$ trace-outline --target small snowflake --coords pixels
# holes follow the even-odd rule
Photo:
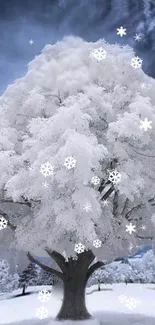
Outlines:
[[[109,180],[114,184],[118,184],[121,180],[121,174],[115,169],[116,170],[108,171],[109,173]]]
[[[95,49],[90,53],[90,57],[94,57],[97,61],[100,61],[106,58],[107,52],[108,51],[104,50],[105,49],[101,47],[97,49]]]
[[[98,176],[94,176],[94,178],[93,176],[91,181],[94,185],[98,185],[100,182],[100,178]]]
[[[136,34],[134,37],[136,41],[140,41],[141,39],[141,35],[140,34]]]
[[[35,167],[28,166],[28,170],[33,172],[35,169]]]
[[[88,212],[92,210],[92,207],[90,203],[89,202],[87,203],[83,206],[83,211],[84,209],[87,213]]]
[[[124,26],[119,27],[121,28],[117,28],[117,35],[120,35],[122,38],[125,34],[126,36],[126,29],[122,27]]]
[[[65,159],[64,166],[69,170],[75,167],[76,163],[76,161],[73,157],[69,157]]]
[[[134,247],[132,243],[130,243],[129,248],[130,253],[132,251]]]
[[[107,199],[105,200],[103,200],[102,204],[103,202],[103,206],[108,206],[108,202],[109,203]]]
[[[0,230],[5,229],[3,228],[7,228],[8,221],[3,217],[0,217]]]
[[[143,230],[146,230],[147,229],[146,225],[142,225],[140,228]]]
[[[48,301],[50,299],[51,295],[51,293],[46,289],[39,291],[38,298],[42,303],[43,301],[43,303]]]
[[[34,41],[31,39],[29,42],[30,45],[34,44]]]
[[[117,298],[119,299],[121,303],[125,303],[127,301],[127,297],[125,295],[121,295]]]
[[[83,251],[84,253],[85,247],[82,243],[77,243],[79,244],[75,244],[75,246],[74,251],[78,254],[82,253]]]
[[[43,306],[41,307],[36,309],[36,315],[39,319],[43,320],[41,319],[44,319],[48,317],[48,310],[44,307]]]
[[[46,177],[54,174],[53,173],[54,168],[48,161],[47,163],[41,164],[40,171],[41,174],[44,174],[42,175]]]
[[[136,69],[142,67],[142,64],[143,60],[141,59],[137,56],[137,57],[132,58],[131,61],[130,65],[134,68]]]
[[[131,222],[129,225],[126,225],[126,232],[129,232],[129,234],[132,234],[132,232],[136,232],[136,228],[135,230],[136,226],[134,224],[133,226]]]
[[[93,245],[96,249],[97,248],[101,247],[102,242],[98,239],[97,239],[93,241]]]
[[[132,310],[136,308],[138,306],[139,302],[139,301],[133,298],[128,298],[126,302],[125,301],[125,305],[128,309]]]
[[[49,186],[50,185],[46,182],[43,182],[42,185],[43,188],[48,188]]]
[[[147,90],[151,88],[153,86],[151,84],[143,82],[143,83],[140,84],[141,89],[147,89]]]
[[[152,124],[151,126],[152,122],[153,121],[149,121],[146,117],[144,120],[145,121],[140,121],[140,125],[141,123],[140,128],[140,129],[144,129],[145,133],[148,129],[152,129]]]

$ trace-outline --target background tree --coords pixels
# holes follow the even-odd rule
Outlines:
[[[144,90],[140,86],[141,82],[149,82],[154,87],[154,81],[146,76],[140,68],[136,69],[130,64],[135,55],[129,46],[121,47],[117,45],[110,45],[101,40],[93,44],[79,38],[69,37],[54,45],[47,45],[39,56],[29,63],[27,74],[8,87],[0,100],[2,109],[0,113],[0,160],[1,216],[7,220],[8,224],[14,232],[14,243],[26,252],[29,259],[37,264],[45,270],[58,276],[64,282],[64,298],[61,310],[58,315],[58,319],[85,319],[91,317],[85,306],[85,287],[89,278],[96,269],[121,255],[125,255],[130,252],[131,244],[134,251],[139,240],[143,243],[152,238],[153,229],[150,220],[149,204],[154,204],[155,168],[153,161],[155,144],[155,135],[154,128],[146,132],[139,127],[146,117],[154,127],[155,119],[154,106],[155,98],[153,89]],[[34,249],[39,247],[44,249],[47,253],[59,266],[59,270],[43,264],[34,257]],[[93,57],[93,50],[100,47],[104,48],[104,59],[98,60]],[[4,205],[8,203],[20,208],[14,213],[10,213]],[[126,231],[131,222],[136,231],[130,233]],[[64,248],[69,257],[67,262],[63,255]],[[93,264],[96,255],[101,260]],[[147,227],[145,233],[142,228],[143,222]],[[22,207],[23,212],[19,211]]]
[[[19,278],[17,273],[11,274],[10,272],[10,268],[8,263],[7,260],[0,260],[0,293],[4,293],[11,292],[16,289],[17,289],[18,286],[18,282]]]
[[[29,263],[28,267],[20,274],[19,279],[19,288],[22,288],[22,295],[26,295],[25,294],[26,289],[28,286],[37,285],[38,279],[38,270],[37,266],[33,263]]]

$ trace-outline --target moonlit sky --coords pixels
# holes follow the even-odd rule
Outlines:
[[[0,94],[2,94],[8,85],[18,78],[23,76],[26,72],[28,62],[32,60],[35,55],[39,54],[45,45],[54,43],[67,35],[77,35],[89,41],[95,41],[102,38],[111,43],[118,42],[121,44],[128,44],[134,48],[136,52],[144,61],[143,70],[155,78],[155,63],[154,61],[155,55],[152,48],[150,37],[148,34],[140,44],[135,44],[134,37],[138,24],[143,18],[139,8],[135,9],[132,15],[128,17],[123,13],[123,9],[119,8],[121,0],[118,0],[118,8],[116,4],[117,0],[1,0],[0,3],[0,88]],[[128,34],[126,37],[122,38],[116,34],[116,28],[122,25],[127,28]],[[29,44],[30,39],[34,40],[34,44]],[[113,9],[113,2],[115,5]]]

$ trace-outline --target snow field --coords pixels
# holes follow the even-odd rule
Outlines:
[[[155,304],[154,300],[155,292],[155,285],[149,284],[141,285],[143,284],[114,284],[112,285],[101,285],[101,292],[96,291],[98,286],[94,285],[86,290],[86,302],[89,312],[93,315],[93,319],[88,321],[84,321],[85,325],[97,325],[101,324],[106,325],[155,325]],[[53,289],[52,291],[50,300],[45,303],[41,303],[38,299],[38,292],[46,288],[50,290],[52,286],[40,286],[36,287],[29,287],[29,292],[33,292],[33,294],[22,297],[11,298],[13,295],[1,298],[0,305],[0,324],[4,325],[8,324],[13,325],[53,325],[58,324],[58,321],[54,320],[62,304],[62,292],[58,291],[56,296]],[[123,305],[118,298],[121,295],[134,298],[140,301],[140,302],[134,310],[130,310]],[[36,317],[36,309],[42,306],[48,309],[48,318],[41,320]],[[63,321],[64,325],[72,325],[73,321]],[[83,323],[82,321],[76,321],[76,325]],[[19,290],[13,293],[15,294],[19,293]]]

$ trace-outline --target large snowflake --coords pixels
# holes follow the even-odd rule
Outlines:
[[[36,315],[39,319],[43,320],[41,319],[44,319],[48,317],[48,310],[44,307],[43,306],[41,307],[36,309]]]
[[[53,175],[53,172],[54,168],[48,161],[47,163],[41,164],[40,171],[40,173],[44,175],[45,177]]]
[[[129,225],[126,225],[126,232],[129,232],[129,234],[132,234],[132,232],[136,232],[136,228],[135,230],[136,226],[137,225],[133,225],[131,222]]]
[[[93,241],[93,246],[97,248],[101,247],[102,242],[98,239],[97,239]]]
[[[7,228],[8,221],[3,217],[0,217],[0,230],[5,229],[3,228]]]
[[[125,305],[128,309],[132,310],[136,308],[140,302],[141,301],[139,301],[134,298],[128,298],[125,303]]]
[[[146,132],[148,129],[152,129],[152,124],[151,126],[152,122],[153,121],[149,121],[146,117],[143,122],[141,119],[140,124],[141,124],[140,127],[142,129]]]
[[[114,184],[118,184],[121,180],[121,174],[115,169],[116,170],[108,171],[109,173],[109,180]]]
[[[134,68],[136,69],[142,67],[142,64],[143,60],[141,59],[137,56],[137,57],[132,58],[131,61],[130,65]]]
[[[76,163],[76,160],[72,157],[68,157],[65,159],[64,166],[69,170],[75,167]]]
[[[90,57],[94,57],[97,61],[100,61],[106,58],[107,52],[103,47],[102,47],[92,50],[91,54],[90,52]]]
[[[78,254],[82,253],[83,251],[84,253],[85,247],[82,243],[77,243],[79,244],[75,244],[75,246],[74,251]]]
[[[117,28],[117,35],[121,36],[122,38],[125,34],[126,36],[126,27],[125,29],[122,25],[120,28]]]
[[[94,185],[98,185],[100,182],[100,178],[97,176],[93,176],[91,181]]]
[[[43,301],[43,303],[48,301],[50,299],[51,295],[51,293],[46,289],[39,291],[38,298],[42,303]]]

